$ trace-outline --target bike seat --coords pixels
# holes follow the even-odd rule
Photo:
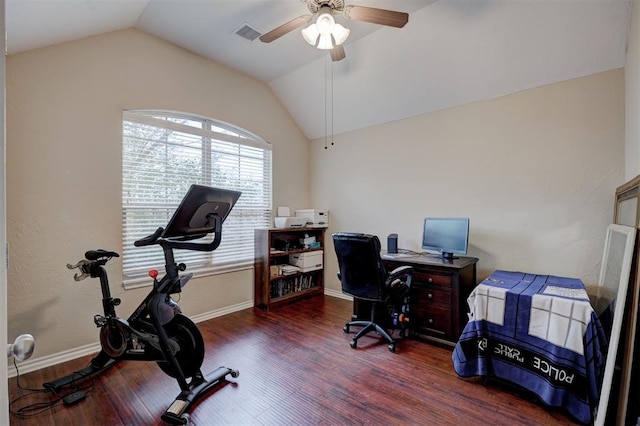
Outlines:
[[[90,261],[94,261],[105,257],[119,257],[119,254],[117,252],[104,250],[102,249],[99,249],[95,250],[90,250],[85,253],[85,258]]]

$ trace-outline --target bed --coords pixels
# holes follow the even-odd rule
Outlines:
[[[478,376],[493,377],[518,386],[534,394],[546,405],[563,409],[576,420],[583,423],[591,422],[599,400],[599,395],[605,363],[607,339],[604,329],[589,300],[585,287],[579,279],[497,270],[474,289],[468,299],[469,309],[469,320],[452,354],[454,368],[457,374],[463,377]]]

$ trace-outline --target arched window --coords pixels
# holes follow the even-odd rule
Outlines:
[[[201,252],[180,250],[176,252],[176,261],[186,263],[190,271],[212,273],[247,268],[253,265],[254,227],[269,227],[272,207],[272,166],[271,145],[253,133],[226,123],[203,117],[166,111],[135,110],[123,112],[123,171],[122,194],[123,246],[123,278],[126,289],[151,283],[147,275],[149,269],[161,267],[164,263],[162,250],[155,246],[135,248],[134,241],[151,234],[160,226],[165,226],[192,183],[240,191],[242,195],[224,224],[221,245],[214,252]]]

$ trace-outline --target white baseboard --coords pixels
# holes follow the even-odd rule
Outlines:
[[[99,342],[86,345],[54,354],[36,358],[29,359],[22,362],[16,362],[21,375],[65,362],[88,355],[95,354],[100,350],[100,346]],[[17,372],[13,365],[9,365],[8,368],[8,376],[9,378],[17,376]]]
[[[99,341],[86,345],[54,354],[27,360],[17,363],[21,375],[24,374],[86,356],[87,355],[95,354],[100,351],[101,347]],[[191,320],[197,323],[228,314],[248,308],[253,307],[253,300],[244,302],[194,316],[189,316]],[[8,378],[15,377],[17,374],[12,362],[8,367]]]
[[[195,323],[197,323],[225,315],[242,310],[253,307],[254,303],[252,299],[238,304],[229,306],[219,309],[201,314],[195,315],[189,315],[189,318]]]
[[[345,294],[340,291],[325,288],[324,293],[325,295],[334,297],[351,301],[353,301],[353,297],[350,296]]]

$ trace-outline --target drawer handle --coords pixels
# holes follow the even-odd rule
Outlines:
[[[431,284],[434,282],[433,278],[428,278],[427,281],[430,285]]]
[[[433,295],[432,293],[428,293],[427,296],[427,298],[431,300],[433,299]]]

